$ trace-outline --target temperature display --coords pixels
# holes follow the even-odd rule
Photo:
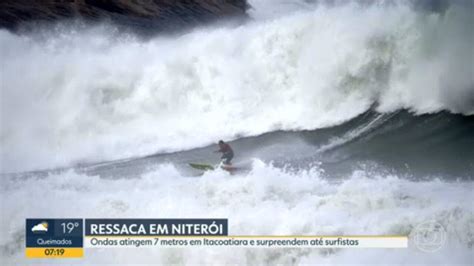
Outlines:
[[[61,227],[62,227],[64,235],[65,234],[71,234],[74,230],[75,229],[80,227],[80,223],[78,222],[69,222],[65,223],[61,223]]]
[[[29,258],[42,258],[46,257],[51,258],[75,258],[83,256],[83,219],[49,219],[26,219],[26,256]]]

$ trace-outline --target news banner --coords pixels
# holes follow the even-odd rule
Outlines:
[[[84,250],[96,248],[215,248],[223,247],[240,248],[408,248],[408,236],[398,235],[265,235],[229,235],[228,219],[50,219],[46,218],[40,219],[26,219],[26,258],[80,258],[86,255]]]

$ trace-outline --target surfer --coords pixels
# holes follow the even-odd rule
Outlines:
[[[221,152],[222,154],[221,159],[223,159],[223,163],[226,165],[231,165],[231,160],[233,159],[234,155],[234,153],[232,149],[229,144],[225,143],[223,140],[219,140],[218,144],[219,146],[219,150],[215,151],[217,154],[217,152]]]

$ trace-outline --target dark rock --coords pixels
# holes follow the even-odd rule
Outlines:
[[[49,0],[33,1],[1,0],[0,5],[0,27],[15,31],[39,23],[56,22],[62,20],[80,19],[88,22],[109,21],[121,26],[146,29],[154,31],[181,30],[198,25],[202,25],[220,19],[246,18],[246,12],[248,5],[246,0],[120,0]]]

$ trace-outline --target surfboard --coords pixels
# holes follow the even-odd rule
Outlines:
[[[207,171],[215,170],[216,168],[213,166],[208,164],[194,163],[189,163],[189,164],[192,168],[200,170]],[[220,168],[229,172],[237,170],[238,168],[235,167],[230,165],[221,165]]]
[[[214,170],[214,167],[212,165],[206,164],[193,163],[189,163],[189,165],[193,168],[200,170],[208,171],[210,170]]]

